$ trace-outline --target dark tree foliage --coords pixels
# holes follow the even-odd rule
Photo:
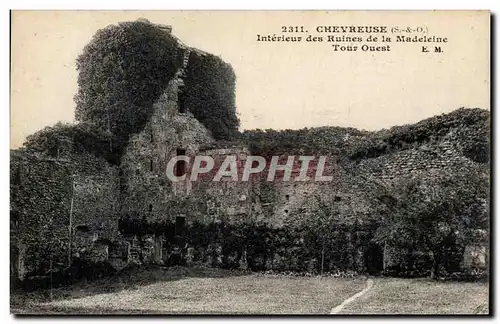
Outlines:
[[[44,153],[52,157],[68,157],[73,154],[94,154],[95,156],[104,158],[111,163],[117,163],[116,151],[112,146],[117,142],[111,134],[103,131],[94,125],[85,123],[73,124],[66,124],[59,122],[53,126],[48,126],[28,136],[24,144],[25,148],[30,151]]]
[[[250,223],[232,224],[223,222],[219,223],[208,223],[196,222],[187,225],[183,233],[178,233],[175,228],[175,224],[168,221],[153,222],[139,219],[120,219],[119,223],[120,233],[130,236],[149,234],[161,235],[165,237],[167,247],[182,246],[186,243],[197,251],[204,251],[201,255],[195,252],[194,261],[201,262],[206,262],[209,254],[216,260],[212,244],[219,244],[222,248],[222,264],[212,264],[223,268],[234,269],[240,268],[239,262],[245,252],[249,268],[254,271],[272,270],[320,273],[338,270],[346,270],[356,268],[355,262],[353,258],[355,251],[368,244],[374,230],[366,225],[354,224],[350,225],[324,222],[320,227],[317,223],[298,226],[286,226],[278,229],[259,223]],[[269,263],[278,255],[281,260],[279,263]],[[326,233],[330,233],[328,240],[324,240]]]
[[[78,121],[94,124],[103,131],[109,132],[116,137],[117,142],[115,146],[119,154],[123,149],[131,134],[141,131],[152,113],[152,105],[164,91],[169,81],[174,75],[182,60],[181,50],[177,47],[177,41],[166,31],[146,21],[134,21],[112,25],[98,31],[77,59],[78,81],[79,88],[75,100],[77,105],[76,110],[76,117]]]
[[[431,252],[434,256],[434,267],[433,272],[438,275],[443,262],[453,256],[443,256],[443,252],[448,247],[464,247],[469,244],[477,244],[484,245],[488,243],[486,237],[477,237],[476,230],[487,230],[489,226],[489,214],[486,202],[489,196],[488,189],[488,176],[480,167],[467,170],[453,170],[443,171],[428,178],[401,181],[395,188],[384,193],[393,198],[381,200],[383,206],[387,208],[386,215],[376,234],[375,241],[381,244],[387,243],[394,247],[411,251]]]
[[[234,139],[238,134],[239,120],[236,114],[235,93],[235,88],[236,76],[231,66],[218,57],[211,55],[201,55],[195,51],[190,54],[187,76],[184,80],[185,84],[186,105],[198,121],[205,125],[212,133],[215,138],[229,140]]]

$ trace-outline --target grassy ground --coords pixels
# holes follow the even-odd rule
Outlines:
[[[67,288],[52,289],[52,300],[48,290],[31,293],[16,293],[11,296],[11,312],[23,314],[280,314],[328,314],[331,309],[364,288],[365,278],[352,279],[305,277],[276,277],[206,268],[180,268],[154,269],[127,272],[122,275],[96,281],[88,284],[83,283]],[[341,314],[443,314],[488,313],[488,285],[480,283],[439,282],[423,279],[408,279],[374,278],[375,283],[372,289],[342,310]]]
[[[11,308],[12,313],[35,314],[61,313],[84,314],[129,314],[133,313],[170,314],[328,314],[331,308],[350,296],[363,289],[364,279],[317,278],[289,277],[281,278],[252,274],[242,275],[238,273],[211,269],[197,270],[180,268],[164,271],[150,270],[148,275],[141,272],[142,279],[133,275],[120,281],[107,282],[103,281],[68,289],[53,289],[53,301],[47,301],[47,291],[42,297],[40,293],[15,296]],[[106,285],[108,292],[102,290]]]
[[[372,289],[358,299],[353,303],[344,308],[341,314],[429,314],[433,315],[438,314],[488,314],[488,283],[458,282],[438,282],[425,279],[407,279],[379,278],[374,280],[375,283]]]

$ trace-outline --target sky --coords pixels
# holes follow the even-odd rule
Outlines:
[[[236,103],[242,129],[292,129],[319,126],[340,126],[374,130],[413,122],[462,107],[490,109],[489,13],[476,11],[425,12],[311,11],[141,11],[13,11],[11,22],[11,149],[21,146],[27,135],[59,121],[74,122],[74,96],[77,90],[76,58],[98,29],[120,22],[145,18],[154,23],[172,25],[173,33],[186,44],[217,55],[233,66],[237,77],[236,92]],[[333,33],[316,33],[316,26],[368,26],[375,26],[423,28],[428,36],[448,37],[448,42],[441,45],[443,53],[422,53],[422,44],[382,43],[374,45],[389,45],[392,50],[380,52],[347,52],[335,51],[329,42],[302,42],[298,43],[258,42],[257,35],[283,36],[282,26],[303,26],[311,35],[327,37]],[[415,32],[411,35],[423,36],[423,32]],[[301,33],[288,33],[287,36],[297,36]]]

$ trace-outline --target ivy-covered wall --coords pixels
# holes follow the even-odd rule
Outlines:
[[[479,109],[463,109],[416,123],[373,132],[337,127],[323,127],[299,130],[238,132],[239,123],[235,106],[235,74],[231,66],[215,56],[183,45],[165,28],[144,20],[109,27],[99,31],[78,59],[79,81],[76,117],[80,124],[49,127],[28,138],[25,151],[12,151],[11,174],[11,216],[12,250],[17,257],[14,269],[22,277],[26,272],[39,274],[69,266],[69,221],[74,230],[71,248],[74,252],[99,248],[99,260],[107,260],[121,268],[141,255],[141,260],[161,259],[168,264],[199,261],[211,265],[231,268],[248,267],[253,270],[325,272],[343,269],[375,273],[388,263],[402,273],[419,269],[430,269],[428,255],[444,255],[444,250],[453,247],[454,260],[460,259],[466,250],[482,251],[486,239],[471,239],[472,232],[488,228],[486,183],[489,173],[489,113]],[[220,181],[195,181],[171,182],[166,175],[167,162],[177,154],[209,155],[219,162],[229,155],[237,155],[239,164],[248,156],[327,155],[328,162],[325,174],[334,176],[332,182],[267,182],[264,177],[247,182]],[[420,182],[415,191],[405,196],[400,194],[414,181]],[[419,240],[406,235],[416,228],[420,225]],[[115,240],[119,230],[129,241]],[[157,256],[148,258],[154,245]],[[458,192],[463,199],[449,198]],[[434,228],[448,230],[446,236]],[[90,246],[78,246],[77,242],[87,242]],[[456,269],[456,263],[444,267]]]
[[[113,239],[117,237],[118,233],[118,222],[121,204],[119,188],[119,171],[118,167],[109,164],[102,158],[98,158],[91,155],[83,155],[73,159],[73,173],[72,177],[74,186],[74,193],[72,225],[74,229],[78,226],[86,226],[91,232],[96,234],[98,238]]]
[[[71,161],[63,160],[28,154],[11,149],[11,183],[10,187],[11,197],[11,250],[19,256],[17,274],[18,278],[22,279],[27,273],[44,273],[50,270],[50,263],[52,259],[52,268],[61,268],[68,265],[69,219],[72,190],[71,173]]]
[[[175,206],[179,205],[186,197],[188,191],[192,186],[188,180],[184,183],[173,183],[167,178],[166,171],[167,164],[171,158],[175,157],[178,149],[185,150],[185,154],[193,156],[197,153],[200,146],[215,142],[209,131],[197,120],[188,114],[179,114],[177,96],[179,80],[174,78],[169,84],[166,91],[154,105],[154,113],[144,130],[134,135],[130,139],[120,167],[123,184],[119,190],[122,198],[121,213],[123,217],[156,219],[161,220],[175,220]]]
[[[99,30],[85,47],[77,59],[78,81],[78,92],[75,97],[76,107],[75,117],[77,121],[93,124],[102,131],[110,133],[114,136],[113,148],[120,158],[128,142],[129,136],[141,131],[149,120],[153,112],[153,105],[164,92],[168,84],[182,63],[183,51],[169,31],[144,19],[131,22],[122,22]]]
[[[211,54],[203,53],[196,51],[191,51],[187,68],[187,74],[184,80],[185,86],[185,104],[188,109],[206,128],[210,130],[216,139],[234,140],[238,135],[239,120],[236,114],[235,92],[236,80],[236,76],[231,66],[220,58]]]
[[[236,269],[246,268],[255,271],[273,270],[279,272],[298,272],[315,274],[339,271],[355,271],[359,273],[371,272],[376,273],[382,271],[382,265],[376,260],[369,259],[376,255],[370,242],[373,232],[370,224],[332,224],[327,228],[321,228],[309,225],[301,226],[287,226],[279,228],[269,227],[262,223],[234,223],[226,221],[212,222],[194,222],[181,229],[171,222],[125,221],[121,223],[121,230],[126,234],[141,233],[153,235],[164,240],[164,249],[162,263],[169,265],[188,265],[200,262],[209,266]],[[381,261],[382,252],[377,251]],[[324,229],[328,231],[329,235],[325,235]]]
[[[17,263],[18,267],[16,276],[22,278],[27,274],[35,274],[42,275],[48,272],[50,268],[54,271],[66,268],[70,265],[70,255],[78,252],[79,247],[75,245],[75,237],[82,229],[96,234],[96,238],[115,239],[118,234],[119,198],[117,168],[108,164],[105,159],[89,155],[67,156],[63,158],[54,158],[41,154],[19,150],[11,150],[11,157],[11,248],[18,258]],[[70,224],[72,233],[70,241]]]

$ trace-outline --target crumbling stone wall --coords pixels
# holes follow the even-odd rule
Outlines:
[[[373,180],[389,188],[393,188],[400,182],[411,178],[423,180],[430,179],[433,175],[448,172],[465,172],[485,166],[482,162],[475,161],[464,155],[461,141],[455,129],[450,129],[442,137],[425,143],[416,148],[411,148],[394,152],[376,157],[363,159],[351,164],[347,168],[351,174],[355,174],[362,177]],[[384,269],[388,270],[403,264],[412,256],[408,251],[399,249],[386,245],[384,249]],[[462,269],[471,268],[477,258],[472,257],[476,254],[482,254],[484,260],[485,246],[470,246],[458,249],[455,253],[463,253]],[[418,262],[428,262],[432,267],[432,262],[423,260],[429,256],[422,256]]]
[[[464,169],[476,163],[462,155],[457,142],[452,142],[445,136],[443,140],[433,144],[424,144],[418,148],[399,151],[378,157],[361,160],[359,163],[352,166],[353,172],[358,172],[368,177],[375,178],[389,185],[404,178],[419,177],[428,175],[429,171],[436,170],[442,171],[448,168],[458,166]]]
[[[254,217],[254,211],[252,208],[251,194],[252,182],[239,182],[243,166],[249,153],[244,147],[233,147],[229,146],[206,150],[207,149],[200,150],[198,154],[213,157],[215,164],[214,169],[207,174],[199,175],[198,180],[192,182],[192,187],[189,195],[190,201],[198,201],[198,203],[191,204],[189,210],[190,220],[197,221],[205,223],[210,222],[226,222],[236,224],[251,221]],[[235,156],[238,169],[238,181],[234,181],[230,178],[224,177],[219,181],[212,181],[217,171],[227,156]]]
[[[486,259],[487,255],[486,248],[485,246],[469,245],[465,247],[463,263],[463,267],[467,269],[471,269],[475,268],[480,269],[486,269],[487,267]]]
[[[70,161],[50,158],[21,151],[11,150],[10,172],[11,176],[10,190],[11,194],[11,249],[17,251],[17,277],[22,280],[26,274],[30,273],[47,271],[50,265],[47,256],[53,255],[54,265],[64,264],[68,243],[68,218],[70,206],[70,199],[71,185],[70,178],[71,170]]]
[[[319,151],[329,159],[324,174],[334,176],[331,182],[266,181],[267,167],[262,175],[247,182],[205,179],[191,182],[188,165],[186,180],[173,183],[166,175],[167,162],[176,155],[188,155],[193,162],[195,155],[209,155],[215,159],[217,165],[229,155],[237,156],[237,163],[241,167],[250,153],[248,143],[228,144],[215,139],[232,139],[239,122],[234,111],[234,73],[229,65],[209,54],[187,47],[177,40],[179,52],[177,70],[163,93],[153,105],[152,114],[140,131],[130,136],[119,166],[110,166],[104,159],[84,154],[75,156],[63,145],[52,154],[63,154],[66,160],[58,159],[34,158],[35,164],[22,163],[25,171],[19,171],[18,163],[10,163],[14,180],[11,195],[38,202],[24,206],[23,201],[16,198],[11,209],[15,214],[20,212],[24,220],[33,213],[39,227],[58,239],[50,244],[60,244],[58,264],[64,265],[70,242],[72,253],[96,262],[108,262],[118,271],[131,264],[155,263],[170,264],[201,262],[214,266],[295,271],[314,271],[346,268],[364,271],[374,262],[366,257],[376,250],[386,267],[400,262],[396,251],[389,246],[384,248],[370,245],[375,230],[372,225],[379,222],[373,185],[392,186],[403,178],[432,176],[432,171],[451,169],[464,171],[480,162],[471,160],[464,151],[475,153],[475,145],[464,147],[459,140],[467,130],[457,133],[452,123],[440,124],[454,116],[434,118],[429,129],[424,121],[410,127],[399,127],[394,137],[388,130],[373,134],[352,129],[317,128],[308,135],[308,150]],[[20,258],[34,245],[32,241],[23,240],[21,233],[33,233],[33,228],[14,222],[16,255]],[[24,176],[32,182],[46,184],[57,189],[57,199],[44,197],[40,190],[31,191],[17,184]],[[122,219],[141,220],[135,223],[142,231],[118,236],[118,222]],[[286,147],[279,154],[286,158],[283,153],[302,133],[298,130],[295,135],[287,138]],[[465,255],[483,255],[483,248],[470,246]],[[174,227],[179,219],[185,220],[186,231]],[[463,263],[469,267],[476,262],[469,257]],[[467,112],[468,118],[475,122],[474,112]],[[26,262],[16,262],[17,268],[22,268]],[[42,171],[37,166],[49,163]],[[39,202],[47,203],[43,207],[37,206]],[[68,235],[71,221],[72,236]],[[158,26],[170,33],[171,29]],[[52,167],[54,174],[47,173]]]
[[[143,131],[131,137],[120,167],[123,173],[122,180],[126,184],[122,190],[122,216],[139,217],[145,217],[149,220],[174,220],[176,216],[172,214],[171,201],[184,200],[191,189],[192,185],[188,178],[185,182],[174,183],[167,178],[166,171],[167,164],[177,153],[177,149],[184,149],[186,155],[193,157],[198,151],[200,145],[214,142],[209,131],[188,113],[180,114],[177,110],[177,90],[181,81],[177,79],[171,81],[166,93],[154,105],[154,115]]]
[[[86,164],[77,162],[77,165],[72,176],[73,186],[73,204],[72,225],[73,229],[79,226],[87,226],[91,232],[96,234],[96,238],[114,239],[118,235],[119,200],[119,187],[118,168],[107,163],[103,159],[92,156],[85,156]]]
[[[46,272],[49,260],[46,256],[51,255],[53,270],[62,269],[68,266],[70,255],[82,249],[89,249],[97,238],[116,238],[118,231],[118,218],[115,212],[118,202],[117,169],[94,156],[79,155],[73,159],[65,158],[49,158],[44,155],[30,153],[22,151],[11,151],[11,209],[14,213],[11,245],[18,246],[17,250],[25,251],[29,260],[19,261],[26,269],[19,269],[19,277],[22,278],[24,273]],[[95,240],[79,239],[78,235],[83,236],[93,235]],[[81,234],[81,228],[85,228],[85,235]],[[70,237],[70,226],[72,233]]]

